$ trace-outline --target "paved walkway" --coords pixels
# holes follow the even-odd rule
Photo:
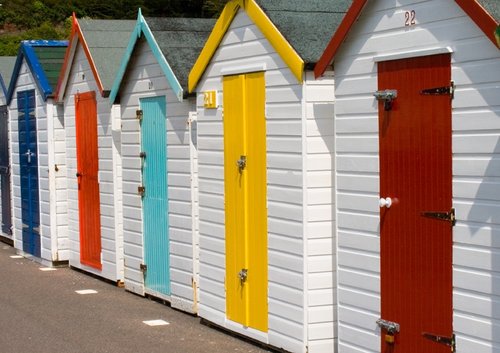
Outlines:
[[[200,324],[199,318],[174,310],[162,304],[134,295],[112,285],[68,268],[59,268],[53,271],[42,271],[43,266],[26,258],[16,258],[14,249],[0,242],[0,353],[7,353],[131,353],[218,352],[259,353],[267,351],[237,338]],[[142,322],[149,320],[162,320],[170,324],[159,326],[149,326]],[[81,290],[92,290],[98,293],[84,294],[76,294]]]

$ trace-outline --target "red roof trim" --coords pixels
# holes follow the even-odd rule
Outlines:
[[[56,99],[61,102],[65,93],[60,91],[65,89],[69,75],[69,71],[71,68],[72,60],[74,56],[76,49],[76,45],[74,48],[74,41],[79,40],[81,44],[86,56],[92,71],[97,84],[99,90],[102,96],[104,96],[104,91],[102,83],[97,71],[95,64],[91,55],[89,49],[82,32],[77,19],[75,13],[73,13],[72,18],[73,22],[72,25],[72,29],[70,37],[70,41],[66,52],[64,61],[59,78],[57,86],[56,95]]]
[[[314,72],[316,78],[324,74],[328,66],[333,60],[340,46],[345,39],[348,33],[360,14],[367,0],[354,0],[342,22],[330,41],[327,47],[315,67]],[[496,42],[495,31],[500,24],[488,13],[484,7],[475,0],[454,0],[478,26],[495,45],[498,49],[500,45]]]
[[[367,0],[354,0],[353,2],[338,28],[327,46],[325,51],[315,66],[314,71],[316,78],[322,75],[325,71],[328,66],[332,61],[338,49],[342,43],[345,39],[352,26],[359,16],[363,8],[367,2]]]
[[[486,10],[482,5],[477,2],[477,0],[455,0],[456,2],[462,9],[476,24],[494,44],[498,49],[500,47],[496,40],[495,36],[495,32],[499,24]]]

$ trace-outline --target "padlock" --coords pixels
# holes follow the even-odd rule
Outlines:
[[[388,344],[394,344],[395,338],[396,337],[392,334],[385,334],[385,342]]]

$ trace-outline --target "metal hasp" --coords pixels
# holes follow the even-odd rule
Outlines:
[[[27,157],[27,163],[30,164],[31,164],[31,158],[36,155],[34,154],[36,153],[31,152],[31,151],[29,148],[25,154]]]
[[[392,334],[398,333],[400,330],[400,326],[399,324],[395,322],[389,321],[382,319],[378,319],[376,322],[378,326],[387,332],[387,333]]]
[[[145,264],[140,264],[140,270],[142,273],[146,273],[147,271],[147,265]]]
[[[455,335],[454,333],[451,337],[441,336],[425,332],[421,334],[423,337],[436,343],[442,344],[447,346],[451,348],[452,353],[456,352],[456,346]]]
[[[420,214],[424,217],[426,217],[450,222],[451,226],[455,226],[456,222],[455,209],[451,208],[452,209],[448,212],[423,212]]]
[[[449,86],[445,86],[426,89],[420,91],[420,94],[425,95],[450,95],[451,99],[455,98],[454,97],[455,86],[454,81],[451,81]]]
[[[381,91],[375,91],[374,95],[378,101],[383,100],[384,102],[384,111],[388,111],[392,110],[393,100],[397,98],[397,90],[393,90],[388,89]]]
[[[136,110],[136,118],[140,121],[142,121],[143,115],[143,110]]]
[[[146,159],[146,152],[143,151],[139,153],[139,157],[144,159],[145,157]]]
[[[240,173],[245,169],[246,165],[246,156],[242,155],[241,154],[239,161],[238,159],[236,163],[237,165]]]
[[[241,284],[243,285],[244,282],[246,282],[248,275],[248,269],[241,269],[238,273],[238,275],[237,275],[240,280]]]
[[[145,190],[146,190],[145,186],[138,186],[138,194],[142,197],[146,196],[145,195]]]

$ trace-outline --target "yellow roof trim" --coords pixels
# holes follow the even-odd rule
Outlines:
[[[205,70],[223,38],[238,10],[243,4],[243,0],[235,0],[227,3],[218,19],[199,56],[189,74],[188,79],[188,90],[191,94]]]
[[[243,8],[269,41],[284,61],[287,64],[299,83],[303,82],[304,61],[302,59],[254,0],[231,0],[226,5],[215,25],[209,37],[196,62],[190,72],[188,79],[188,89],[190,93],[194,90],[218,47],[231,23],[239,9]]]
[[[269,19],[265,13],[257,4],[254,0],[247,0],[246,3],[245,9],[250,18],[252,19],[284,61],[289,67],[292,72],[297,79],[299,83],[303,82],[304,61],[302,59],[276,27],[273,22]]]

